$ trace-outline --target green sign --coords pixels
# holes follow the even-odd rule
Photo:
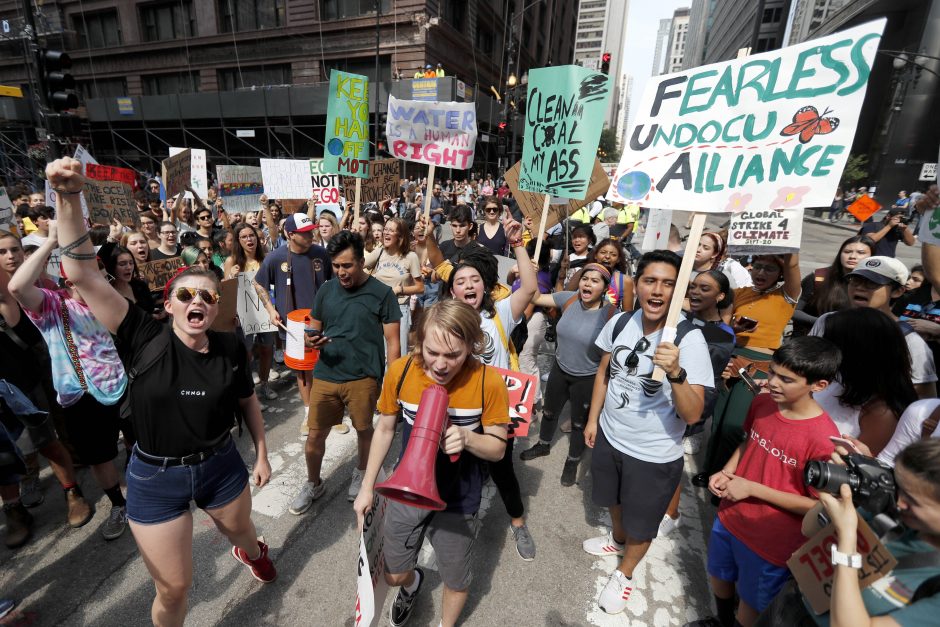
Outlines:
[[[325,138],[324,171],[341,175],[368,178],[369,148],[369,117],[368,78],[365,76],[332,70],[330,77],[329,97]]]
[[[584,198],[591,177],[600,134],[606,114],[610,91],[609,76],[579,66],[571,65],[530,70],[528,93],[525,109],[526,127],[519,190],[567,198]]]

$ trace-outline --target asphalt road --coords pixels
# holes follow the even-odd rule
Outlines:
[[[705,543],[714,513],[703,491],[690,487],[687,478],[696,472],[698,459],[687,457],[681,509],[683,524],[670,536],[657,539],[635,575],[637,584],[626,611],[616,617],[603,614],[593,601],[615,564],[614,558],[596,558],[582,552],[581,540],[606,532],[607,516],[590,502],[589,459],[583,460],[578,485],[566,489],[558,484],[568,436],[560,436],[549,457],[530,462],[518,461],[518,453],[532,443],[522,439],[516,445],[517,471],[538,553],[534,562],[523,562],[515,552],[504,507],[491,484],[487,486],[476,537],[474,579],[462,623],[469,626],[678,625],[711,613],[705,570]],[[274,477],[270,485],[254,493],[254,519],[279,570],[279,580],[267,586],[257,582],[230,556],[228,543],[202,512],[196,511],[193,546],[195,576],[187,625],[280,626],[353,625],[358,547],[355,517],[345,495],[355,456],[355,433],[330,436],[324,474],[329,489],[307,514],[297,517],[287,512],[287,505],[306,477],[299,431],[302,409],[292,382],[278,381],[273,385],[281,396],[265,413]],[[114,542],[105,542],[98,532],[109,506],[87,469],[78,472],[85,495],[98,503],[96,517],[82,529],[72,530],[65,525],[65,502],[48,468],[42,469],[46,501],[31,511],[36,518],[34,539],[16,552],[0,547],[0,597],[16,598],[20,607],[1,624],[24,625],[147,625],[154,589],[129,532]],[[806,222],[800,259],[805,272],[831,262],[839,243],[850,233],[833,226]],[[411,624],[437,625],[442,589],[431,552],[425,549],[420,560],[429,576]],[[899,257],[910,265],[919,260],[919,247],[899,246]],[[238,442],[247,464],[253,460],[247,433]]]

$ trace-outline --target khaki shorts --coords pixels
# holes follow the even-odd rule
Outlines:
[[[365,431],[373,428],[373,416],[379,393],[379,385],[376,379],[367,378],[341,383],[335,383],[314,378],[311,388],[309,412],[307,422],[309,429],[316,430],[328,429],[342,422],[345,410],[348,409],[353,427],[358,431]]]

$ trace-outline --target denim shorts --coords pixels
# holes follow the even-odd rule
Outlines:
[[[127,494],[127,518],[138,524],[156,524],[171,521],[190,511],[191,500],[203,510],[219,508],[233,501],[241,494],[248,482],[248,472],[233,440],[231,440],[211,457],[196,465],[164,467],[143,461],[138,457],[136,446],[128,465],[126,474]]]

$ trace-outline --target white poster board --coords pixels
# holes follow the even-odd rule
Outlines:
[[[256,272],[243,272],[238,274],[237,308],[236,312],[243,331],[245,335],[277,331],[277,327],[270,322],[270,318],[254,287],[254,279]]]
[[[310,159],[307,176],[311,191],[310,198],[314,199],[317,217],[324,211],[330,211],[337,219],[341,218],[343,212],[340,191],[340,178],[338,174],[325,172],[323,159]]]
[[[260,199],[263,192],[261,168],[256,166],[221,165],[216,167],[219,191],[219,195],[224,209],[227,213],[243,213],[260,210]]]
[[[727,251],[729,255],[764,254],[783,254],[799,252],[802,233],[804,209],[787,209],[785,210],[749,210],[732,215],[728,233]]]
[[[311,197],[310,174],[309,160],[275,159],[260,159],[261,170],[265,193],[270,199],[290,199],[307,200]]]
[[[396,159],[461,170],[472,168],[477,132],[476,103],[431,102],[412,100],[399,100],[389,95],[386,129],[390,151]]]
[[[388,501],[375,491],[372,508],[365,518],[361,535],[357,567],[357,595],[354,620],[355,627],[374,627],[384,620],[382,612],[389,588],[384,576],[385,571],[384,550],[384,519]],[[385,471],[381,468],[375,484],[385,481]]]
[[[672,219],[672,210],[668,209],[654,208],[650,208],[641,248],[641,252],[647,252],[653,250],[664,250],[668,248],[668,242]]]
[[[851,149],[870,73],[886,21],[880,19],[797,45],[650,79],[637,109],[637,116],[623,148],[622,158],[607,196],[612,201],[700,212],[730,212],[736,209],[787,209],[830,205]],[[750,203],[740,206],[746,196]]]

